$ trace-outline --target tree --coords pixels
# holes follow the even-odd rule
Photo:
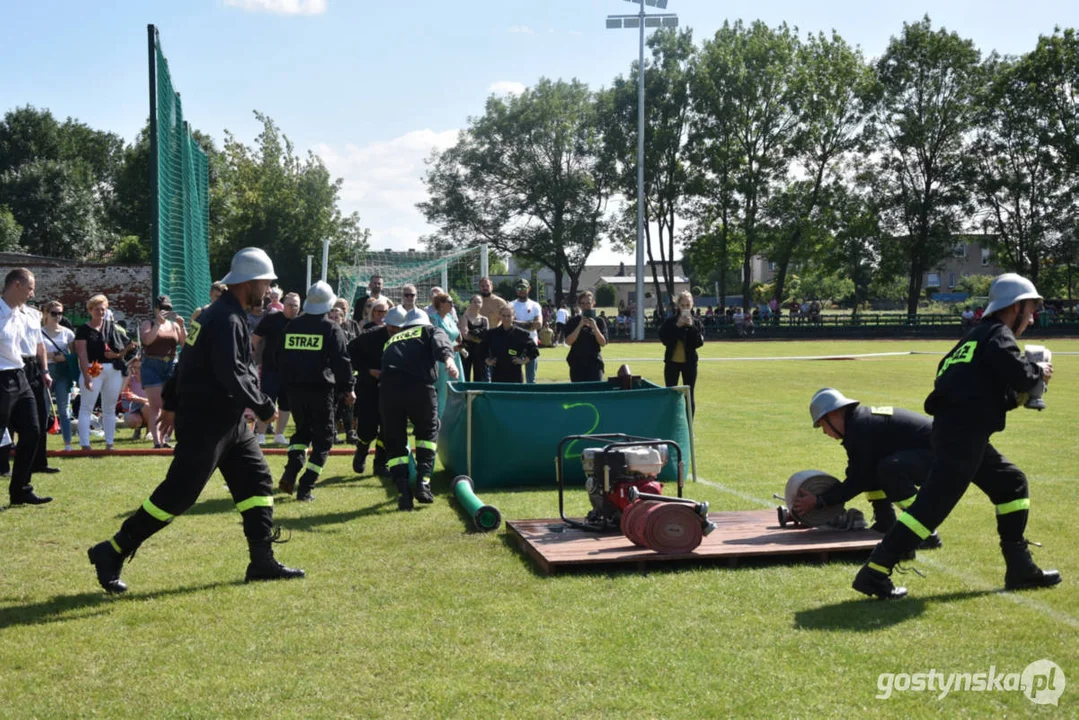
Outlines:
[[[645,154],[644,165],[645,187],[645,245],[659,312],[663,314],[663,297],[674,297],[674,252],[677,219],[686,194],[689,174],[686,158],[686,145],[690,114],[690,75],[695,52],[691,31],[659,30],[648,39],[653,61],[645,70]],[[636,198],[637,192],[638,136],[638,71],[635,63],[629,75],[616,79],[610,92],[604,94],[603,120],[606,149],[617,159],[619,188],[623,196]],[[632,246],[629,238],[636,239],[636,203],[627,203],[623,217],[624,247]],[[655,260],[652,238],[653,221],[658,234],[659,262]],[[659,274],[665,286],[661,292]]]
[[[611,307],[615,305],[617,301],[617,295],[614,286],[604,283],[597,287],[595,293],[595,302],[597,306],[604,307]]]
[[[0,206],[0,251],[17,251],[19,247],[19,243],[23,229],[16,221],[10,210],[5,206]]]
[[[83,168],[74,163],[60,160],[39,159],[29,161],[0,175],[0,201],[10,207],[15,220],[23,227],[20,243],[24,251],[49,257],[73,259],[80,258],[101,258],[107,247],[98,224],[98,210],[91,180]]]
[[[516,97],[489,97],[483,117],[471,119],[454,146],[432,156],[424,179],[430,199],[417,205],[429,222],[440,227],[437,233],[424,239],[430,249],[487,244],[504,253],[533,260],[555,271],[555,302],[563,301],[563,274],[570,277],[570,295],[575,295],[585,262],[607,230],[606,207],[613,183],[613,167],[603,156],[594,94],[583,83],[545,80]]]
[[[704,88],[701,113],[713,112],[729,120],[731,149],[738,162],[732,169],[731,180],[740,200],[740,224],[744,239],[742,255],[743,275],[743,305],[749,305],[751,298],[751,262],[758,249],[760,214],[777,181],[786,175],[797,125],[795,67],[799,45],[797,36],[784,24],[773,30],[758,20],[747,28],[739,21],[732,25],[726,22],[712,40],[705,42],[699,54],[696,87]],[[710,143],[714,146],[716,141],[713,132],[708,132]]]
[[[928,16],[918,23],[904,25],[901,37],[893,37],[876,66],[879,94],[874,113],[882,135],[878,146],[882,175],[887,181],[887,202],[884,221],[895,236],[892,242],[902,246],[908,273],[907,314],[916,315],[922,287],[922,275],[949,252],[953,234],[961,229],[962,218],[970,213],[970,192],[966,183],[969,149],[966,140],[973,127],[974,95],[979,79],[979,53],[973,43],[943,29],[933,31]]]
[[[219,222],[211,226],[210,266],[216,278],[225,275],[234,252],[246,246],[263,247],[273,259],[283,288],[304,290],[307,254],[321,259],[323,239],[331,239],[330,268],[351,259],[357,250],[366,249],[367,231],[360,227],[358,214],[343,215],[337,206],[342,180],[332,180],[322,160],[310,152],[305,158],[297,155],[291,142],[268,116],[254,112],[263,127],[254,147],[248,147],[226,131],[226,140],[219,159],[212,164],[219,176],[211,191],[211,215],[218,214]]]

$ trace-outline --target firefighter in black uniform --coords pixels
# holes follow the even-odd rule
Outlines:
[[[344,401],[350,405],[355,401],[351,364],[347,353],[345,335],[341,327],[327,316],[337,299],[328,283],[319,280],[308,291],[304,306],[304,313],[290,321],[283,330],[278,359],[296,429],[288,449],[288,460],[278,488],[288,494],[293,493],[300,469],[304,470],[297,492],[297,501],[313,501],[312,490],[324,467],[333,443],[335,432],[334,410],[337,392],[343,393]],[[308,445],[312,448],[311,456],[304,462]]]
[[[499,325],[489,330],[485,338],[485,342],[489,354],[485,361],[491,372],[491,382],[524,383],[522,369],[534,358],[539,356],[539,351],[529,332],[514,325],[514,308],[508,305],[499,310]]]
[[[873,506],[875,523],[871,528],[886,534],[896,522],[893,503],[904,509],[912,504],[920,487],[928,475],[931,459],[930,441],[932,430],[932,419],[904,409],[890,407],[865,407],[832,388],[825,388],[814,394],[809,406],[814,427],[820,427],[827,436],[841,441],[848,457],[845,480],[817,497],[801,490],[792,510],[802,515],[813,509],[843,504],[864,491]],[[943,546],[935,531],[919,545],[919,549],[932,549]]]
[[[363,329],[348,345],[348,351],[356,377],[356,399],[354,409],[358,438],[352,466],[356,475],[362,475],[366,467],[366,461],[371,444],[375,443],[374,474],[380,476],[388,474],[384,441],[380,436],[379,378],[381,373],[383,349],[390,337],[389,330],[383,321],[390,304],[383,298],[375,301],[370,311],[373,319],[364,324]]]
[[[1005,585],[1008,590],[1052,586],[1062,579],[1056,570],[1041,570],[1033,561],[1024,535],[1030,506],[1026,475],[989,444],[991,434],[1004,429],[1006,412],[1018,406],[1023,395],[1037,388],[1052,376],[1051,364],[1031,362],[1020,353],[1016,340],[1033,320],[1032,313],[1041,298],[1031,281],[1011,272],[994,279],[984,317],[939,363],[934,389],[925,402],[925,410],[934,417],[932,436],[932,462],[929,476],[916,497],[857,574],[852,587],[862,593],[883,598],[905,597],[907,589],[894,586],[889,575],[895,565],[943,522],[972,482],[988,495],[996,508],[997,529],[1006,566]]]
[[[407,311],[399,307],[387,312],[386,322],[390,337],[383,351],[379,393],[383,435],[388,459],[387,464],[399,492],[398,510],[413,510],[413,495],[409,482],[409,451],[407,443],[407,424],[411,420],[415,431],[417,475],[415,497],[421,504],[434,502],[428,481],[433,471],[439,424],[435,386],[438,372],[437,363],[443,362],[451,379],[458,379],[452,344],[445,332],[432,326],[426,312],[417,308]]]
[[[250,365],[251,351],[246,309],[261,303],[275,276],[271,259],[259,248],[244,248],[233,257],[230,272],[224,280],[230,287],[191,324],[176,373],[166,384],[163,392],[164,408],[160,425],[167,431],[175,427],[177,442],[166,478],[114,536],[87,550],[101,586],[110,593],[124,593],[128,587],[120,578],[121,564],[146,540],[192,506],[215,470],[219,468],[239,510],[251,553],[245,581],[300,578],[304,571],[286,567],[275,559],[271,544],[280,536],[273,528],[272,477],[255,437],[244,418],[244,408],[251,408],[264,423],[276,416],[272,401],[259,390],[256,375]]]

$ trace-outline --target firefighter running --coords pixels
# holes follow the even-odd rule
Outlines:
[[[331,287],[325,281],[318,281],[307,291],[303,314],[289,321],[282,333],[278,362],[296,429],[288,447],[288,460],[278,488],[286,494],[292,495],[300,469],[304,469],[297,491],[297,501],[310,501],[314,499],[312,490],[322,472],[332,447],[335,433],[334,408],[338,391],[343,394],[345,403],[351,405],[355,400],[351,365],[347,351],[345,335],[341,327],[327,316],[337,299]],[[309,444],[311,448],[311,456],[304,462]]]
[[[433,471],[439,424],[435,386],[439,361],[444,363],[450,378],[456,380],[458,376],[451,343],[445,332],[432,326],[426,313],[420,309],[405,310],[399,307],[388,311],[385,321],[390,337],[383,351],[379,387],[382,430],[388,460],[387,464],[399,492],[398,509],[404,511],[413,510],[413,494],[409,481],[409,451],[407,443],[407,424],[411,420],[415,432],[417,473],[415,499],[424,504],[434,502],[428,481]]]
[[[901,408],[860,406],[859,401],[847,397],[834,388],[824,388],[813,395],[810,405],[810,412],[814,427],[820,427],[827,436],[841,441],[848,458],[845,480],[817,497],[801,489],[792,509],[801,516],[814,509],[843,504],[864,491],[874,510],[874,523],[871,529],[885,534],[894,526],[896,519],[893,503],[903,509],[910,506],[928,474],[931,460],[930,440],[932,432],[932,419]],[[932,549],[943,546],[939,536],[935,532],[919,544],[918,549]]]
[[[241,515],[244,533],[249,543],[250,560],[245,581],[301,578],[305,572],[284,566],[275,559],[272,544],[280,534],[273,529],[272,477],[255,437],[244,418],[244,408],[252,408],[261,421],[268,422],[276,416],[272,401],[259,390],[256,376],[250,365],[251,351],[246,309],[261,303],[276,275],[270,258],[259,248],[244,248],[233,257],[229,274],[223,279],[229,288],[191,324],[178,368],[164,389],[164,409],[160,424],[166,432],[175,427],[177,442],[167,476],[113,537],[87,550],[101,586],[109,593],[125,593],[127,586],[120,577],[122,564],[145,541],[191,507],[216,469],[220,470]]]
[[[865,594],[885,598],[905,597],[907,589],[893,585],[890,575],[895,565],[938,527],[945,520],[973,481],[995,504],[998,536],[1006,565],[1005,586],[1009,590],[1046,587],[1060,583],[1061,575],[1055,570],[1042,570],[1034,563],[1024,536],[1030,508],[1027,476],[989,444],[990,435],[1005,428],[1006,413],[1020,404],[1022,396],[1053,375],[1050,363],[1033,363],[1021,355],[1016,340],[1033,321],[1032,313],[1041,298],[1032,282],[1011,272],[995,279],[990,289],[988,305],[983,320],[960,341],[939,364],[934,389],[925,402],[925,410],[934,417],[932,436],[932,462],[929,476],[916,497],[855,577],[852,588]]]

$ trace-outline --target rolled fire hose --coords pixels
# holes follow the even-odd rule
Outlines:
[[[465,475],[459,475],[452,482],[451,487],[458,501],[470,515],[477,530],[484,532],[489,532],[497,529],[500,525],[502,520],[499,510],[493,506],[484,504],[474,493],[474,485],[472,479]]]
[[[785,489],[784,496],[790,515],[801,524],[811,527],[816,527],[825,525],[835,519],[837,515],[843,511],[843,505],[827,506],[823,508],[814,508],[801,516],[793,510],[798,491],[802,489],[814,496],[819,496],[841,483],[838,479],[821,471],[813,470],[805,470],[794,474],[788,479]]]

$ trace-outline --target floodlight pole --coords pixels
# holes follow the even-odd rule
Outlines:
[[[645,0],[639,0],[640,8],[638,87],[638,131],[637,216],[636,269],[636,285],[637,309],[635,322],[637,339],[642,342],[645,338],[644,282],[644,145],[645,119],[645,84],[644,61],[645,35]]]

